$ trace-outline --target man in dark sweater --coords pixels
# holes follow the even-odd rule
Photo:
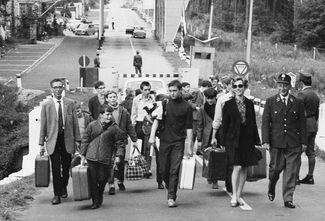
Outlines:
[[[165,108],[159,105],[160,113],[154,121],[149,139],[149,143],[155,143],[155,136],[158,126],[158,120],[162,120],[164,124],[164,129],[160,133],[159,161],[160,163],[160,172],[168,190],[168,200],[167,202],[169,207],[176,207],[176,195],[179,177],[180,166],[183,158],[184,152],[185,139],[187,138],[189,143],[186,155],[187,154],[193,154],[192,145],[192,122],[193,124],[192,108],[188,102],[183,99],[181,91],[182,87],[181,83],[177,80],[173,80],[168,85],[170,96]]]

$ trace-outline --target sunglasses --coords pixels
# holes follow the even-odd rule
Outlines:
[[[232,88],[235,89],[238,87],[239,88],[243,88],[245,86],[242,84],[238,84],[240,85],[232,85]]]

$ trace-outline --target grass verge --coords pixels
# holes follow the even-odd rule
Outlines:
[[[25,209],[28,205],[28,203],[34,200],[34,196],[37,192],[37,191],[34,185],[34,176],[32,175],[13,182],[13,183],[6,185],[0,186],[0,220],[6,221],[4,220],[12,221],[17,220],[18,211]]]

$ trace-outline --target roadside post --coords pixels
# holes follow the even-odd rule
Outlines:
[[[16,74],[17,87],[20,88],[22,88],[22,85],[21,74],[19,73],[20,74]]]

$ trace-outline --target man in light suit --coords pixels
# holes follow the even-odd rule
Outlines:
[[[46,150],[50,157],[51,161],[54,194],[54,198],[51,200],[53,205],[61,203],[61,198],[65,198],[68,196],[66,188],[68,184],[70,163],[71,163],[71,156],[75,150],[75,145],[79,146],[81,140],[74,102],[62,96],[62,93],[64,89],[61,79],[53,79],[50,83],[51,86],[52,98],[42,106],[41,115],[41,124],[39,145],[41,146],[41,152],[45,152],[44,144],[46,141]]]
[[[270,151],[269,177],[268,196],[269,200],[273,201],[275,197],[275,187],[281,173],[283,170],[283,194],[284,206],[288,208],[295,208],[295,204],[293,204],[293,194],[296,186],[297,170],[301,151],[306,149],[306,119],[304,106],[301,100],[288,93],[291,87],[291,77],[284,73],[279,75],[277,82],[277,86],[280,93],[267,99],[266,102],[262,118],[262,142],[264,147]]]
[[[314,184],[314,180],[313,175],[316,161],[315,158],[316,154],[315,153],[315,139],[318,128],[318,124],[319,110],[320,99],[316,93],[315,93],[311,87],[312,81],[311,75],[300,73],[299,83],[301,90],[298,94],[298,98],[303,101],[306,113],[307,146],[307,148],[305,152],[308,158],[308,173],[305,178],[299,181],[299,173],[301,165],[301,161],[300,159],[297,172],[298,178],[298,184]]]

